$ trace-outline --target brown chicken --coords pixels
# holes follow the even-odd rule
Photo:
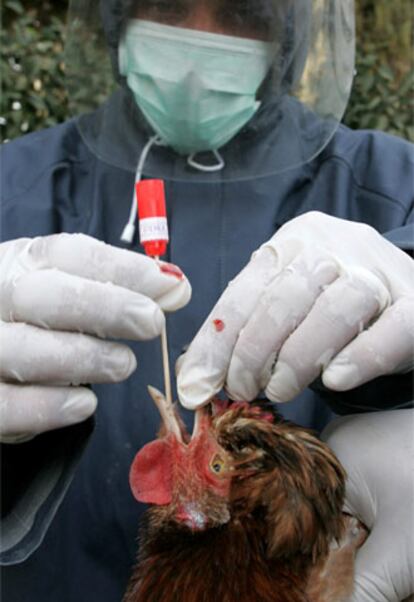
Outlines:
[[[139,501],[151,504],[142,527],[141,551],[123,602],[345,602],[352,590],[354,553],[365,537],[365,530],[353,519],[342,514],[345,474],[339,462],[330,449],[309,431],[282,420],[269,402],[258,401],[253,403],[215,402],[208,407],[197,411],[193,435],[189,436],[173,407],[167,404],[163,395],[150,387],[150,391],[161,413],[163,424],[159,437],[139,451],[131,467],[130,481],[133,494]]]

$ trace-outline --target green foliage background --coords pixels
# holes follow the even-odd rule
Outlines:
[[[64,25],[66,2],[61,2],[62,10],[56,10],[56,3],[45,1],[3,0],[2,11],[2,26],[0,35],[1,53],[0,71],[1,79],[0,120],[3,141],[20,135],[50,126],[65,120],[68,113],[64,77],[63,48],[65,29]]]
[[[58,3],[46,0],[3,0],[0,40],[2,51],[0,70],[2,91],[0,105],[0,126],[3,140],[11,139],[25,133],[51,126],[66,119],[68,114],[68,104],[64,85],[65,73],[63,58],[63,47],[65,36],[65,14],[68,0],[62,0]],[[372,128],[384,130],[414,141],[414,76],[412,64],[413,5],[411,0],[356,0],[358,37],[357,56],[357,73],[348,109],[344,120],[351,128]]]
[[[347,112],[344,120],[346,124],[355,129],[364,128],[372,128],[386,131],[414,141],[414,97],[413,42],[414,6],[412,0],[356,0],[357,12],[357,51],[356,68],[357,72]]]

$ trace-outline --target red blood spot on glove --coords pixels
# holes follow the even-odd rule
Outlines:
[[[224,322],[223,321],[219,319],[216,319],[212,321],[217,332],[220,332],[224,330],[225,326]]]
[[[172,264],[168,263],[161,263],[163,264],[159,264],[160,271],[165,274],[173,276],[180,280],[184,279],[184,275],[182,271],[176,266]]]

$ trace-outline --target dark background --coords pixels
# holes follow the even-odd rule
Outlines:
[[[2,53],[0,68],[2,90],[0,106],[0,131],[3,140],[8,140],[29,132],[51,126],[66,119],[68,115],[63,54],[67,0],[52,2],[45,0],[2,0],[2,27],[0,38]],[[357,0],[357,73],[351,98],[344,122],[352,128],[370,128],[379,129],[414,141],[414,78],[412,58],[413,6],[411,0]]]

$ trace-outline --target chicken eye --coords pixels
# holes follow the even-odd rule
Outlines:
[[[216,455],[213,459],[210,464],[210,469],[216,474],[220,474],[225,468],[225,463],[223,459],[218,455]]]

